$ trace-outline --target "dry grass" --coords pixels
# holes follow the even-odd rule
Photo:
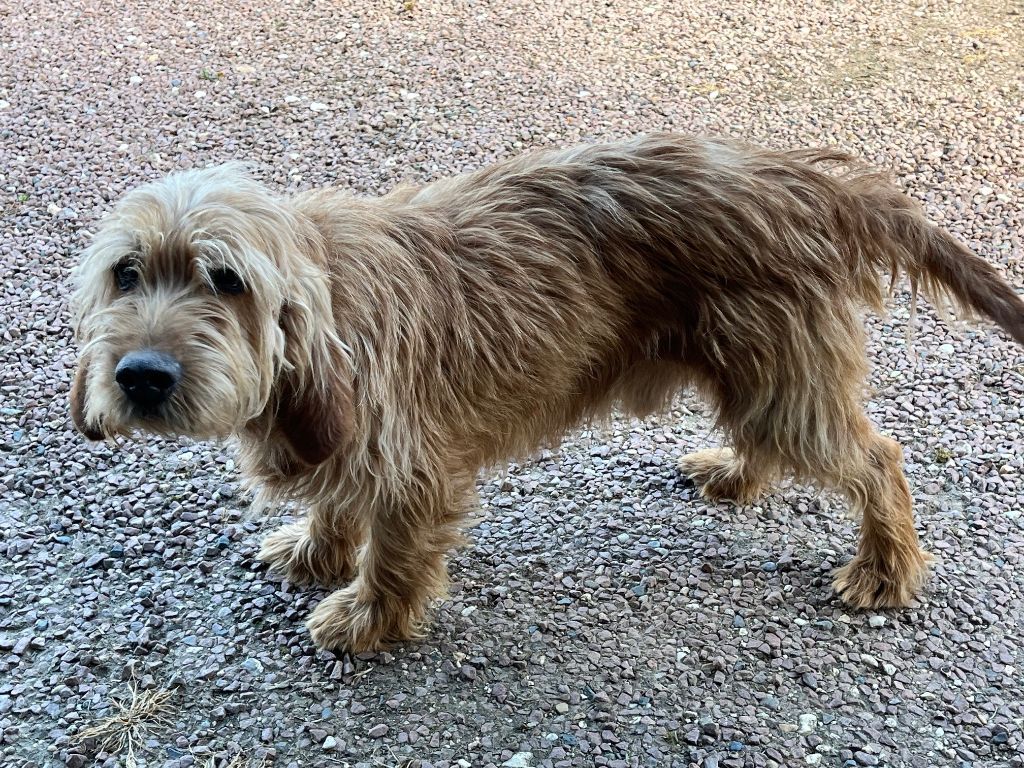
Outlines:
[[[142,739],[143,732],[149,727],[162,725],[168,721],[167,713],[167,703],[174,693],[169,690],[153,690],[139,691],[134,683],[129,683],[129,695],[125,701],[113,700],[116,712],[86,728],[77,735],[80,740],[99,739],[99,751],[122,757],[126,768],[134,768],[137,764],[136,751]]]
[[[268,768],[269,765],[268,758],[264,756],[251,760],[244,757],[240,754],[235,754],[226,762],[217,762],[224,759],[213,756],[209,756],[202,765],[202,768]]]

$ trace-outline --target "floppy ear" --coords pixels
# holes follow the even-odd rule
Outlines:
[[[282,309],[281,326],[285,336],[285,357],[292,369],[282,372],[278,385],[275,425],[288,444],[293,454],[301,463],[311,467],[321,464],[339,451],[352,436],[354,423],[352,375],[348,357],[340,341],[328,326],[328,319],[314,319],[306,309],[287,305]]]
[[[87,439],[96,441],[104,439],[105,435],[95,427],[87,423],[85,419],[85,411],[87,392],[88,365],[87,359],[84,355],[79,361],[71,386],[70,397],[70,408],[72,420],[75,426]]]

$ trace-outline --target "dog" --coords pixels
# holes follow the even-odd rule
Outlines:
[[[905,607],[925,581],[931,557],[919,546],[899,444],[875,431],[861,407],[867,371],[862,309],[882,310],[893,281],[903,274],[933,298],[985,315],[1024,345],[1024,302],[994,268],[925,218],[918,206],[882,176],[835,149],[775,152],[723,140],[655,134],[617,143],[539,151],[464,175],[366,200],[332,188],[280,198],[233,165],[179,173],[129,192],[103,222],[76,270],[75,329],[81,352],[71,391],[71,415],[79,430],[93,440],[135,432],[238,440],[242,472],[258,503],[291,500],[307,506],[306,518],[269,534],[258,556],[292,583],[334,587],[306,622],[317,647],[370,651],[423,635],[429,603],[447,591],[447,553],[461,542],[480,468],[529,454],[584,421],[605,417],[616,407],[639,416],[662,410],[682,387],[695,387],[713,406],[728,445],[685,455],[679,466],[708,499],[748,503],[784,475],[843,491],[862,522],[857,554],[833,576],[837,595],[856,608]]]

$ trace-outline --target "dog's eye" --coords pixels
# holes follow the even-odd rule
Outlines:
[[[115,266],[113,271],[116,283],[119,289],[124,292],[130,291],[137,286],[140,278],[139,272],[135,264],[131,262],[121,262]]]
[[[210,272],[210,276],[213,286],[218,293],[233,295],[237,295],[245,292],[245,286],[241,278],[232,270],[228,268],[219,268]]]

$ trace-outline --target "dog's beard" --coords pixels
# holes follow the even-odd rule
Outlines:
[[[200,323],[200,330],[191,334],[187,340],[176,339],[166,345],[127,338],[103,340],[86,348],[90,362],[87,384],[86,417],[105,434],[126,436],[138,431],[169,437],[186,436],[198,439],[224,438],[238,431],[243,425],[263,411],[269,397],[270,385],[265,380],[266,366],[261,366],[239,333],[225,334],[224,328],[203,330]],[[151,345],[161,348],[172,348],[182,368],[182,378],[166,401],[154,406],[144,406],[132,401],[117,383],[115,373],[119,360],[127,352]]]
[[[115,361],[112,357],[108,364],[96,366],[97,370],[91,383],[87,411],[90,421],[99,425],[102,432],[109,435],[128,435],[135,431],[147,432],[167,437],[188,436],[198,439],[224,438],[234,432],[251,417],[251,409],[245,404],[253,398],[242,391],[244,385],[240,380],[221,371],[192,375],[187,372],[173,394],[163,403],[153,406],[145,406],[132,402],[119,387],[114,378]],[[198,361],[192,360],[193,370]]]

